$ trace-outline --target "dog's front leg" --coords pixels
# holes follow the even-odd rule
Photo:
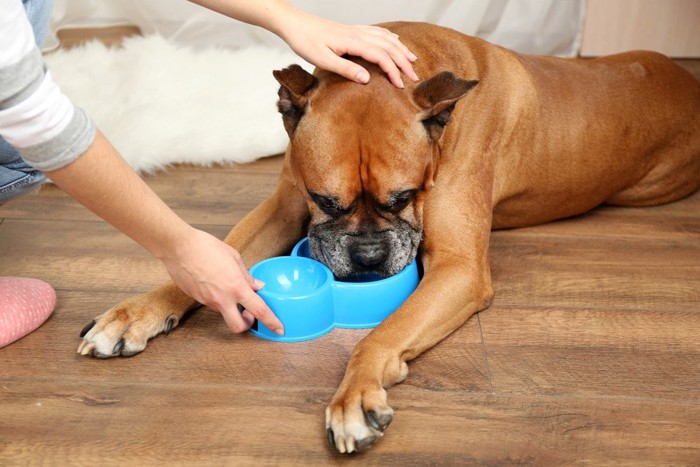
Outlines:
[[[152,291],[123,301],[88,324],[81,333],[82,340],[77,353],[104,358],[120,356],[131,356],[144,350],[149,339],[161,333],[167,334],[177,325],[184,314],[199,304],[188,296],[171,281]],[[308,210],[305,202],[293,184],[287,162],[276,189],[272,196],[245,217],[232,229],[225,241],[239,251],[247,267],[265,258],[286,253],[303,234],[308,216]]]
[[[471,241],[452,249],[426,241],[425,251],[422,257],[425,273],[420,285],[403,305],[357,345],[350,359],[342,382],[326,412],[326,425],[329,442],[342,453],[365,450],[380,438],[393,418],[393,411],[387,403],[386,389],[404,380],[408,374],[407,362],[439,342],[459,327],[473,314],[488,307],[493,295],[488,258],[489,220],[470,233]]]
[[[288,253],[299,239],[305,235],[308,226],[309,212],[306,202],[294,184],[287,158],[275,191],[271,196],[257,207],[235,226],[227,236],[224,241],[239,251],[245,264],[249,267],[263,259]]]

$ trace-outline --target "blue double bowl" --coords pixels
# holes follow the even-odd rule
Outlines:
[[[251,275],[267,284],[258,293],[284,325],[285,335],[279,336],[259,322],[251,329],[252,333],[264,339],[285,342],[295,342],[313,339],[326,334],[336,327],[345,328],[368,328],[375,327],[400,306],[417,287],[419,280],[418,266],[415,259],[399,273],[387,278],[371,275],[357,277],[350,281],[338,281],[327,266],[311,258],[309,252],[308,237],[296,244],[290,255],[271,258],[258,263],[250,269]]]

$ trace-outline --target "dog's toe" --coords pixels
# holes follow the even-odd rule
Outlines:
[[[80,334],[83,339],[78,348],[78,353],[82,355],[90,355],[98,358],[127,357],[135,355],[143,351],[146,347],[149,339],[161,333],[168,334],[179,324],[179,317],[157,307],[145,305],[136,297],[117,306],[105,313],[86,325]]]
[[[383,433],[389,425],[393,419],[393,411],[384,409],[382,413],[378,413],[376,410],[371,410],[366,413],[369,424],[375,429]]]
[[[360,440],[356,442],[356,448],[358,452],[363,452],[370,448],[373,444],[377,441],[378,437],[373,436],[371,437],[365,438]]]
[[[349,391],[343,394],[338,393],[326,411],[326,422],[327,434],[330,445],[341,453],[365,452],[382,437],[386,429],[393,419],[393,411],[386,403],[386,391],[380,386],[369,389]]]

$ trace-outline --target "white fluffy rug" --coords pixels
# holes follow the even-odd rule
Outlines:
[[[74,49],[48,54],[45,58],[55,80],[74,103],[85,109],[133,168],[141,172],[152,172],[174,163],[210,164],[231,162],[242,163],[283,152],[288,140],[276,107],[278,85],[271,72],[295,62],[310,70],[310,66],[291,52],[257,46],[236,51],[221,49],[194,50],[177,46],[158,36],[126,38],[121,48],[108,48],[96,41]]]

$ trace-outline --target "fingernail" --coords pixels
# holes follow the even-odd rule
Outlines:
[[[413,61],[417,60],[418,57],[414,54],[411,52],[409,52],[409,60]]]
[[[255,284],[258,289],[262,289],[265,285],[266,284],[262,281],[257,279],[254,280]]]
[[[356,75],[356,81],[362,83],[362,84],[366,84],[369,80],[370,79],[369,74],[365,69],[359,71]]]
[[[413,75],[413,79],[414,81],[418,81],[419,79],[418,75],[417,75],[414,70]]]
[[[284,335],[284,331],[283,328],[279,328],[274,331],[277,335],[282,336]]]

